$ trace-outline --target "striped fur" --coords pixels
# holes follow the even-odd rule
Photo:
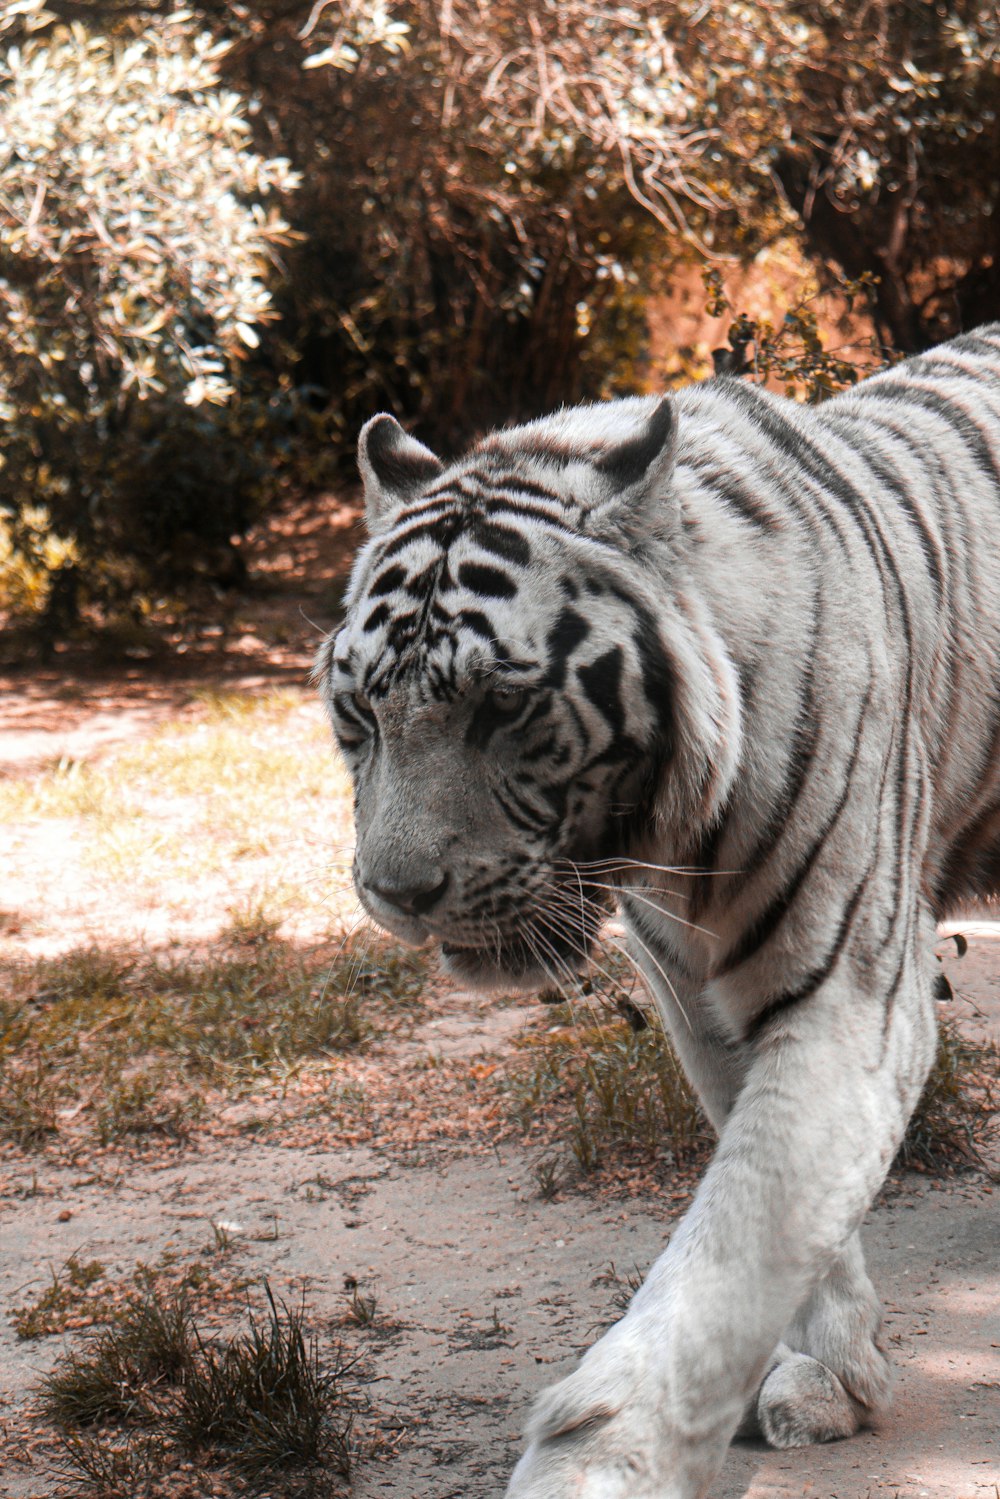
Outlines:
[[[733,379],[712,380],[669,399],[637,399],[572,410],[488,437],[447,467],[385,416],[368,423],[360,449],[372,538],[357,559],[344,629],[324,645],[316,672],[356,786],[358,891],[374,918],[408,941],[437,940],[455,973],[483,984],[542,984],[584,964],[603,914],[615,897],[652,995],[721,1136],[718,1151],[692,1209],[627,1315],[541,1403],[509,1493],[519,1499],[689,1499],[703,1494],[740,1419],[783,1446],[850,1432],[878,1417],[889,1387],[874,1298],[854,1232],[896,1149],[933,1055],[933,921],[1000,881],[1000,328],[993,324],[868,380],[818,409],[800,407]]]

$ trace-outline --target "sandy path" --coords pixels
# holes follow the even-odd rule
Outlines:
[[[304,1281],[317,1325],[336,1331],[346,1308],[345,1277],[375,1286],[379,1314],[374,1329],[348,1334],[365,1352],[373,1408],[363,1427],[397,1432],[394,1449],[362,1464],[352,1491],[358,1499],[470,1499],[501,1494],[530,1395],[568,1368],[599,1326],[615,1316],[605,1271],[612,1260],[620,1272],[649,1266],[669,1232],[669,1215],[649,1205],[567,1196],[548,1204],[538,1199],[529,1160],[516,1150],[482,1141],[474,1155],[411,1167],[371,1150],[305,1151],[249,1140],[173,1158],[157,1170],[128,1168],[115,1182],[87,1182],[85,1173],[39,1167],[36,1196],[0,1202],[0,1298],[10,1306],[74,1251],[126,1272],[138,1257],[151,1263],[167,1247],[189,1254],[205,1247],[219,1217],[240,1223],[231,1264],[293,1294]],[[882,1494],[912,1499],[996,1499],[1000,1481],[1000,1192],[976,1182],[941,1184],[912,1176],[871,1214],[865,1233],[873,1276],[887,1306],[888,1335],[899,1377],[895,1410],[884,1430],[843,1443],[783,1454],[747,1445],[732,1449],[712,1499],[861,1498]],[[949,964],[978,1030],[1000,1034],[1000,948],[993,937],[979,936],[965,959]],[[24,1388],[59,1357],[61,1339],[19,1344],[5,1321],[0,1324],[0,1381],[7,1393],[0,1421],[22,1402]],[[0,1454],[3,1499],[51,1494],[45,1476]],[[458,1021],[427,1028],[416,1043],[438,1052],[476,1046],[471,1030]]]

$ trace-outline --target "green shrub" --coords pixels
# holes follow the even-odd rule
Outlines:
[[[293,188],[295,179],[283,158],[266,159],[252,149],[239,95],[219,85],[218,68],[227,48],[197,30],[183,11],[154,21],[131,37],[94,35],[79,23],[51,26],[39,0],[25,0],[0,12],[8,48],[0,57],[0,415],[5,423],[0,472],[0,606],[47,616],[54,630],[72,622],[84,603],[131,596],[146,578],[185,570],[200,548],[224,545],[253,518],[261,476],[233,416],[240,364],[259,341],[257,326],[273,314],[267,280],[276,247],[289,233],[277,209],[262,206],[273,190]]]

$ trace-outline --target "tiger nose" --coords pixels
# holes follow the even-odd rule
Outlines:
[[[409,915],[418,916],[426,914],[434,907],[444,894],[450,882],[450,875],[446,872],[440,879],[433,883],[426,882],[418,884],[400,885],[380,885],[368,882],[366,888],[390,905]]]

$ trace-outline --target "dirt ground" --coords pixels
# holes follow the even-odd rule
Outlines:
[[[215,1224],[224,1223],[226,1267],[257,1282],[263,1276],[290,1298],[304,1288],[314,1322],[343,1335],[361,1355],[369,1406],[358,1426],[373,1451],[359,1463],[351,1491],[355,1499],[471,1499],[500,1494],[518,1449],[518,1434],[533,1393],[570,1368],[600,1327],[614,1319],[615,1281],[649,1266],[668,1237],[677,1194],[663,1188],[640,1198],[571,1190],[542,1201],[532,1153],[491,1123],[486,1109],[477,1132],[440,1147],[401,1151],[395,1138],[358,1145],[326,1137],[304,1144],[300,1134],[201,1133],[186,1147],[71,1162],[59,1156],[4,1157],[0,1170],[0,1424],[1,1499],[46,1499],[57,1492],[48,1447],[34,1442],[30,1392],[41,1374],[59,1364],[67,1338],[19,1341],[9,1318],[74,1253],[124,1275],[137,1261],[204,1256]],[[895,1408],[884,1429],[844,1443],[783,1454],[748,1444],[732,1448],[712,1499],[869,1499],[1000,1499],[1000,1187],[975,1174],[943,1182],[912,1174],[891,1184],[865,1225],[869,1265],[886,1307],[887,1332],[898,1374]],[[280,580],[272,591],[235,607],[224,637],[205,640],[194,670],[177,660],[168,673],[139,663],[124,674],[96,675],[78,661],[7,678],[0,718],[0,766],[15,776],[63,758],[94,760],[191,710],[195,687],[219,681],[249,689],[278,680],[302,684],[316,634],[305,613],[325,626],[332,619],[337,566],[324,562],[322,586],[304,583],[306,565],[325,556],[323,527],[281,529],[256,544],[258,570]],[[535,1007],[498,1007],[480,997],[445,990],[424,1023],[392,1043],[411,1060],[480,1062],[484,1075],[507,1056]],[[1000,1040],[1000,924],[967,922],[970,948],[962,959],[943,943],[956,994],[951,1006],[968,1034]],[[345,1327],[348,1289],[356,1282],[376,1296],[378,1312],[370,1327]],[[90,918],[114,931],[127,890]],[[350,535],[351,517],[339,511],[326,519]],[[10,910],[0,869],[0,908]]]

